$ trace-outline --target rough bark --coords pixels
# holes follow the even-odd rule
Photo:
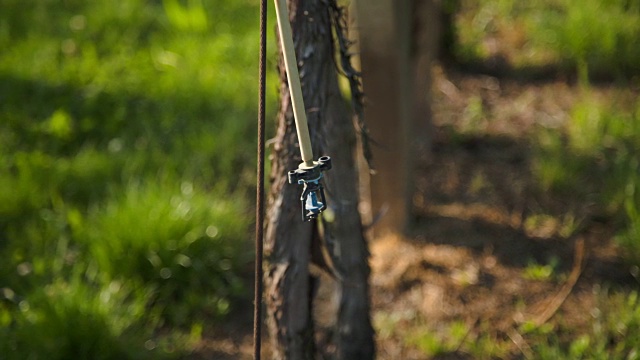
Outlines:
[[[268,261],[265,275],[266,289],[267,321],[273,345],[275,359],[313,359],[315,351],[312,304],[314,291],[309,270],[312,246],[321,244],[330,258],[325,262],[334,265],[329,270],[338,281],[341,297],[334,333],[335,356],[340,359],[372,359],[374,355],[373,332],[369,315],[368,277],[369,273],[367,248],[358,211],[357,175],[354,160],[354,150],[356,139],[354,126],[339,90],[334,59],[332,27],[328,2],[321,0],[291,0],[289,4],[290,17],[313,146],[314,156],[327,155],[332,157],[333,169],[325,173],[325,185],[329,209],[321,225],[301,222],[299,197],[301,192],[300,186],[287,184],[287,171],[297,168],[300,160],[290,99],[284,68],[280,66],[280,90],[281,102],[278,117],[278,129],[272,157],[271,186],[265,244],[265,250]],[[312,238],[321,238],[322,242],[312,242]]]

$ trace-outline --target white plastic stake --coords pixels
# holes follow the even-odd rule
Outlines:
[[[309,168],[314,167],[313,157],[310,137],[302,93],[294,46],[288,12],[286,0],[274,0],[281,45],[284,57],[284,62],[287,75],[297,134],[303,163],[300,165]]]

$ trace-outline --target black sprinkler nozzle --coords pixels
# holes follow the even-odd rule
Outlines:
[[[301,166],[297,169],[288,172],[288,180],[290,184],[298,183],[303,185],[303,191],[300,198],[302,211],[302,221],[309,221],[318,217],[318,215],[326,209],[326,200],[323,187],[320,181],[323,176],[323,171],[331,169],[331,159],[328,155],[319,158],[317,162],[314,162],[314,167],[307,167]]]

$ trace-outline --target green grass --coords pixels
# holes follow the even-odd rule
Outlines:
[[[454,320],[448,322],[430,323],[420,316],[407,327],[405,323],[402,327],[397,323],[384,325],[394,327],[386,330],[395,333],[399,337],[398,341],[402,342],[404,346],[413,349],[427,359],[436,358],[463,358],[470,357],[474,359],[481,359],[510,358],[510,340],[493,336],[489,323],[480,323],[476,329],[470,327],[464,321]],[[378,331],[385,330],[378,327]]]
[[[635,76],[640,75],[640,65],[637,60],[640,56],[640,39],[636,36],[640,30],[640,6],[637,2],[625,0],[592,0],[577,2],[566,0],[549,0],[534,2],[522,2],[510,0],[462,1],[456,21],[458,40],[456,51],[461,58],[467,60],[483,59],[495,54],[496,48],[515,67],[528,66],[540,66],[552,64],[578,72],[614,76],[621,80],[630,75]]]
[[[579,3],[564,0],[557,2],[536,16],[530,25],[533,41],[538,43],[542,46],[550,46],[555,50],[562,61],[572,67],[597,73],[612,72],[616,75],[621,77],[625,74],[640,74],[640,64],[636,61],[640,56],[640,39],[636,36],[640,30],[640,4],[634,1],[622,0],[592,0]]]
[[[248,239],[251,213],[245,200],[254,182],[255,126],[257,91],[258,5],[247,1],[155,1],[127,0],[118,2],[67,0],[26,1],[0,0],[0,175],[0,330],[0,354],[15,354],[15,358],[54,359],[81,358],[127,359],[170,357],[186,351],[204,324],[219,321],[247,292],[243,278],[251,253]],[[276,91],[269,91],[268,110],[274,113]],[[272,84],[276,74],[269,73]]]
[[[248,229],[246,217],[240,216],[244,210],[244,202],[240,200],[232,201],[223,197],[221,191],[213,193],[196,187],[190,182],[184,182],[178,186],[169,186],[152,183],[133,184],[127,187],[122,195],[116,196],[104,206],[90,211],[85,219],[79,211],[70,212],[68,217],[73,236],[107,279],[142,283],[153,290],[153,303],[163,317],[173,324],[184,325],[205,314],[212,319],[227,314],[232,301],[248,293],[240,276],[242,268],[252,258],[243,245],[248,244]]]
[[[620,254],[634,270],[640,263],[640,182],[638,178],[640,143],[640,104],[637,100],[625,101],[623,96],[606,100],[597,97],[587,87],[583,86],[581,99],[575,104],[569,120],[563,129],[546,129],[539,132],[533,172],[538,177],[543,190],[569,203],[578,202],[587,209],[582,216],[594,216],[607,221],[617,232],[615,238],[621,247]],[[640,344],[634,334],[638,331],[639,300],[637,292],[623,293],[601,296],[598,306],[592,311],[591,328],[587,333],[575,333],[575,329],[562,329],[551,334],[529,335],[535,352],[542,359],[634,359],[640,357]]]
[[[638,177],[640,145],[640,104],[627,105],[622,104],[607,104],[586,92],[580,102],[575,105],[570,119],[562,133],[555,130],[542,130],[539,136],[537,154],[534,163],[534,173],[539,178],[542,188],[570,198],[590,201],[596,215],[612,218],[619,228],[618,240],[624,246],[627,257],[637,265],[640,258],[640,238],[638,234],[640,194],[640,182]]]
[[[432,357],[430,356],[440,355],[456,351],[462,346],[469,331],[467,325],[463,322],[453,322],[439,331],[435,332],[427,328],[424,328],[410,335],[408,339],[408,343],[415,346],[426,355]]]
[[[637,359],[640,355],[640,342],[636,335],[640,328],[640,304],[637,291],[628,294],[616,293],[600,295],[599,303],[591,312],[592,324],[582,335],[574,334],[571,340],[565,340],[553,333],[541,334],[531,339],[534,343],[533,349],[538,359]]]
[[[161,352],[146,351],[143,344],[151,335],[140,320],[145,317],[145,295],[130,293],[121,283],[113,282],[102,288],[96,288],[84,283],[81,278],[76,277],[68,281],[58,280],[32,292],[25,298],[12,305],[18,308],[17,312],[1,306],[2,320],[0,351],[11,359],[68,359],[73,358],[86,359],[90,358],[103,359],[129,359],[162,357]]]
[[[379,317],[375,328],[386,337],[395,332],[405,345],[418,351],[426,358],[444,358],[448,356],[466,356],[476,359],[520,359],[525,351],[536,359],[637,359],[640,354],[640,341],[636,335],[640,328],[640,298],[637,292],[600,291],[596,295],[597,301],[590,313],[585,315],[588,319],[588,325],[582,328],[574,328],[565,326],[561,317],[559,321],[538,325],[528,322],[521,324],[517,331],[524,341],[525,348],[519,349],[506,334],[496,334],[492,324],[482,322],[472,329],[463,322],[455,320],[447,323],[425,324],[425,319],[420,317],[409,327],[397,321],[388,323],[390,316]]]

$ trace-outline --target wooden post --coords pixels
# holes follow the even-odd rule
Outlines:
[[[389,231],[396,232],[404,230],[410,205],[407,198],[409,165],[407,161],[408,149],[406,129],[410,114],[410,106],[407,71],[409,44],[406,21],[398,21],[403,14],[408,0],[357,0],[355,3],[364,91],[367,99],[365,114],[371,137],[375,143],[372,147],[373,158],[376,174],[370,178],[372,215],[384,212],[383,216],[374,228],[376,235]]]
[[[383,215],[373,229],[377,236],[388,232],[404,233],[410,224],[413,205],[414,184],[413,175],[417,159],[421,152],[428,152],[430,147],[431,118],[430,101],[431,65],[435,52],[430,43],[437,43],[437,26],[431,26],[427,19],[432,20],[438,18],[434,0],[357,0],[355,4],[364,92],[367,100],[365,116],[373,142],[377,144],[372,146],[375,174],[370,177],[370,210],[374,218],[378,215]]]

